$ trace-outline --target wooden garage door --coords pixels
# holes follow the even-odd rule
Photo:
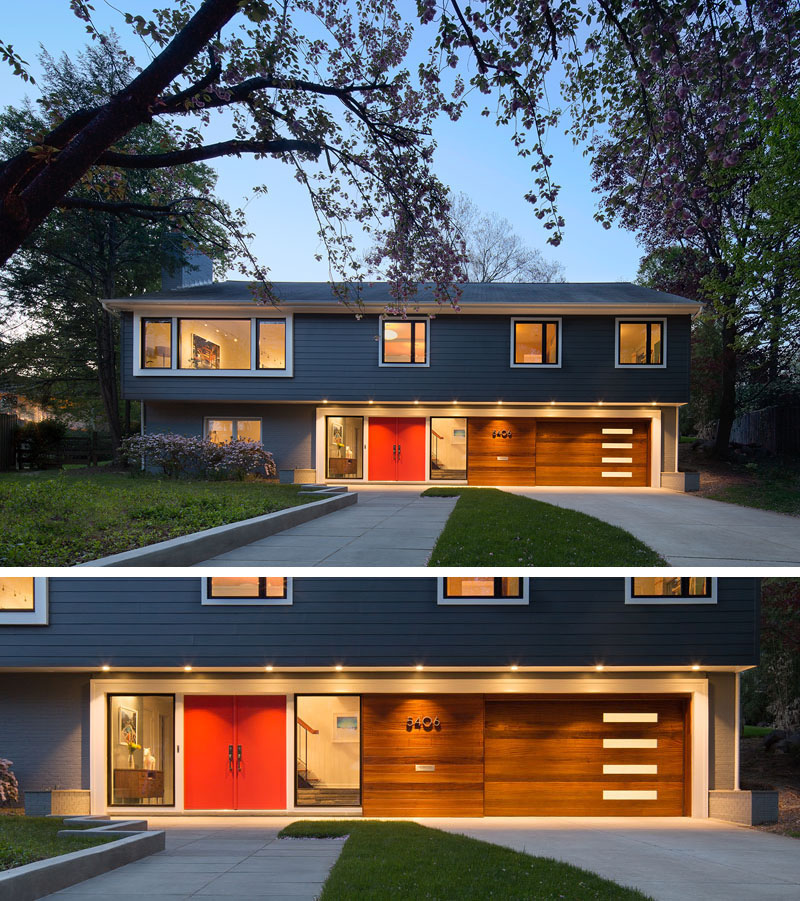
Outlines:
[[[536,420],[531,418],[492,418],[470,417],[468,421],[468,485],[535,485]]]
[[[365,816],[481,816],[483,811],[483,696],[439,695],[412,698],[394,695],[362,695],[362,809]]]
[[[689,816],[688,699],[680,697],[654,698],[615,696],[589,699],[581,698],[487,699],[485,711],[485,815],[572,816]]]
[[[538,419],[536,437],[536,484],[543,486],[631,486],[640,487],[649,485],[649,443],[650,421],[638,419],[607,419],[556,420]]]

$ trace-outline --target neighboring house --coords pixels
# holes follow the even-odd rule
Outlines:
[[[234,437],[260,440],[273,455],[284,480],[331,482],[442,482],[482,485],[619,485],[683,488],[683,475],[677,473],[678,408],[689,400],[690,328],[700,305],[688,299],[631,284],[464,284],[459,312],[436,304],[426,290],[406,319],[384,315],[391,300],[386,283],[364,285],[361,310],[341,304],[327,283],[275,283],[280,306],[255,304],[248,282],[212,283],[210,269],[204,284],[183,284],[178,277],[160,292],[107,301],[106,307],[122,313],[122,385],[125,398],[142,402],[142,430],[207,436],[218,442]]]
[[[55,577],[48,580],[0,576],[0,757],[10,758],[24,791],[77,790],[92,813],[215,811],[362,812],[366,815],[615,815],[708,816],[710,793],[738,789],[738,674],[758,663],[759,580],[752,578],[507,578]]]

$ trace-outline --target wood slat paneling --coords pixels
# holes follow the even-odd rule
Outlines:
[[[529,700],[487,700],[485,707],[485,815],[591,816],[642,815],[665,816],[689,815],[688,804],[687,726],[688,702],[685,698],[623,698],[612,696],[588,700],[556,698]],[[658,723],[603,723],[603,712],[657,712]],[[603,738],[657,738],[657,749],[603,749]],[[603,774],[603,764],[643,764],[657,764],[657,775],[635,775]],[[603,790],[657,790],[657,800],[603,800]]]
[[[483,698],[478,696],[438,695],[412,698],[395,695],[363,695],[362,700],[362,804],[364,816],[483,816]],[[406,726],[407,718],[439,717],[440,728],[427,731]],[[416,772],[416,764],[436,766],[434,772]]]
[[[536,425],[536,420],[529,418],[493,418],[469,417],[468,422],[468,485],[535,485]],[[503,430],[511,433],[512,438],[499,437]]]
[[[576,486],[643,487],[650,485],[650,420],[634,419],[607,419],[553,420],[537,419],[536,446],[536,484],[543,486]],[[629,428],[633,430],[631,435],[603,435],[603,428]],[[632,463],[602,463],[602,457],[632,457]],[[632,449],[603,449],[603,443],[632,443]],[[616,478],[603,477],[602,472],[632,472],[632,477]]]

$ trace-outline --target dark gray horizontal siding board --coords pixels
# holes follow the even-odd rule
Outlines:
[[[510,316],[444,314],[431,321],[430,367],[378,367],[378,318],[370,315],[358,320],[351,314],[296,314],[294,321],[294,377],[132,376],[132,315],[123,317],[123,389],[126,397],[145,400],[298,401],[318,401],[324,398],[337,402],[420,400],[424,402],[459,400],[463,402],[568,402],[683,403],[689,400],[690,316],[667,316],[667,368],[616,369],[614,365],[614,316],[563,316],[562,367],[557,369],[510,368]]]
[[[206,403],[190,403],[148,402],[146,406],[146,429],[147,433],[170,432],[185,435],[199,435],[203,433],[205,417],[241,417],[260,418],[262,422],[262,442],[265,448],[272,453],[278,469],[315,468],[315,411],[313,406],[303,405],[275,404],[271,405],[242,404],[214,401]]]
[[[529,606],[436,606],[436,578],[303,578],[294,580],[294,604],[290,607],[202,607],[200,601],[200,578],[57,578],[50,581],[50,627],[0,627],[0,660],[4,666],[178,666],[190,662],[196,666],[329,665],[337,661],[352,665],[409,666],[418,661],[433,665],[474,666],[510,663],[573,666],[603,662],[609,665],[686,664],[747,665],[756,663],[757,588],[755,579],[721,579],[718,605],[624,605],[623,579],[532,579]]]
[[[89,675],[67,674],[0,674],[0,757],[10,759],[23,791],[55,789],[89,789]]]

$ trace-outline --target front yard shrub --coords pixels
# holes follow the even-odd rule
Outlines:
[[[25,422],[16,429],[14,439],[21,458],[25,464],[35,469],[56,465],[56,454],[59,444],[66,434],[66,426],[57,419],[45,419],[39,422]]]
[[[171,433],[157,433],[131,436],[122,442],[122,456],[134,467],[139,466],[143,458],[147,467],[158,467],[168,478],[197,477],[208,479],[235,478],[241,480],[250,474],[266,478],[276,478],[277,470],[272,454],[265,450],[259,442],[239,439],[220,444],[198,436],[188,436]]]
[[[5,804],[19,801],[19,787],[17,779],[11,769],[13,762],[4,758],[0,758],[0,804]]]

